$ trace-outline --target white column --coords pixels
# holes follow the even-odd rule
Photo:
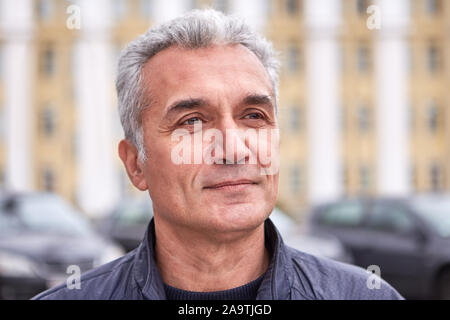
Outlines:
[[[308,121],[308,197],[311,204],[334,199],[341,195],[340,166],[340,136],[338,111],[340,98],[339,89],[339,46],[337,37],[341,16],[340,0],[306,0],[304,4],[305,12],[305,21],[307,29],[306,52],[306,70]]]
[[[263,30],[267,21],[268,11],[268,0],[244,0],[246,1],[238,0],[229,0],[229,10],[231,14],[236,14],[244,18],[247,24],[251,26],[255,31],[259,32],[263,32]]]
[[[22,191],[31,191],[33,182],[31,169],[32,159],[31,131],[32,115],[32,86],[31,82],[33,78],[31,37],[33,24],[33,0],[20,0],[12,1],[2,0],[0,4],[0,27],[4,36],[3,41],[3,52],[4,86],[5,98],[4,96],[6,147],[6,168],[5,172],[6,186],[9,190]]]
[[[152,7],[153,14],[152,15],[155,23],[160,23],[174,18],[182,14],[191,9],[191,5],[192,1],[190,0],[154,0]]]
[[[377,122],[377,182],[379,195],[404,195],[410,192],[410,177],[408,111],[408,92],[407,37],[407,30],[409,22],[409,0],[381,0],[377,2],[381,12],[381,28],[378,32],[375,44],[375,70]]]
[[[83,210],[94,217],[106,212],[117,202],[119,194],[118,180],[115,168],[115,162],[117,158],[117,147],[114,143],[113,120],[116,107],[113,103],[114,85],[114,68],[113,51],[111,41],[111,2],[107,0],[82,0],[78,2],[81,10],[81,21],[80,38],[75,47],[73,66],[76,100],[78,128],[78,193],[79,203]]]

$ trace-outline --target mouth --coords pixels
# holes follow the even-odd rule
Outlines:
[[[240,180],[226,181],[211,185],[204,187],[204,189],[212,190],[237,191],[238,191],[247,187],[258,184],[253,181],[245,179]]]

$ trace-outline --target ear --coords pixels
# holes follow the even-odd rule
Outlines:
[[[124,164],[129,178],[135,187],[142,191],[148,190],[148,188],[144,173],[144,167],[142,161],[139,160],[138,155],[138,151],[134,144],[126,139],[122,139],[119,144],[118,149],[119,156]]]

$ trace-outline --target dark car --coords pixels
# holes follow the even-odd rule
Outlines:
[[[120,202],[120,203],[111,213],[96,223],[98,230],[105,236],[110,238],[119,244],[128,252],[136,248],[140,243],[144,236],[148,224],[153,216],[152,201],[147,195],[146,197],[135,199],[128,199]]]
[[[314,234],[330,234],[336,236],[351,253],[355,264],[365,268],[374,265],[380,268],[382,278],[386,280],[407,298],[433,298],[450,299],[450,196],[427,195],[408,198],[383,198],[347,199],[317,206],[312,210],[308,220],[308,230]]]
[[[56,195],[40,193],[17,193],[0,196],[0,299],[28,299],[40,292],[66,280],[73,272],[67,268],[73,264],[82,272],[115,259],[124,254],[122,249],[110,241],[105,239],[95,232],[86,219],[66,202]]]
[[[353,263],[351,255],[348,251],[337,238],[330,235],[323,235],[317,236],[306,233],[296,222],[295,220],[278,208],[275,208],[270,216],[271,221],[275,224],[282,237],[284,242],[289,246],[296,249],[313,255],[327,258],[347,263]]]

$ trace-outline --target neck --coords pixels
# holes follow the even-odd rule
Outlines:
[[[184,290],[197,292],[220,291],[238,287],[255,280],[267,270],[269,263],[269,254],[264,244],[264,223],[255,229],[230,239],[229,236],[226,240],[216,237],[212,238],[203,233],[171,224],[164,220],[155,218],[155,225],[156,241],[155,252],[157,264],[163,280],[167,285]]]

